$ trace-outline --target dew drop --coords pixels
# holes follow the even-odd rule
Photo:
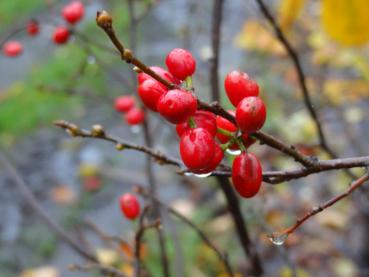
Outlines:
[[[194,174],[193,173],[188,171],[189,172],[185,172],[184,175],[187,176],[194,176]]]
[[[193,175],[199,178],[205,178],[211,175],[212,173],[211,171],[210,173],[199,174],[195,174]]]
[[[96,63],[96,59],[95,56],[91,56],[93,55],[89,56],[88,56],[87,60],[88,64],[90,64],[91,65]]]
[[[141,130],[141,126],[137,125],[132,125],[130,129],[132,133],[136,134],[140,132]]]
[[[226,152],[231,155],[240,155],[241,154],[241,150],[235,150],[227,149]]]
[[[288,236],[288,234],[283,234],[275,233],[270,234],[272,235],[268,235],[269,238],[271,242],[275,245],[276,245],[280,246],[284,244]]]

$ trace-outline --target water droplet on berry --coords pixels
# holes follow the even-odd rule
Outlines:
[[[184,175],[187,176],[194,176],[194,174],[193,173],[188,171],[189,172],[185,172]]]
[[[273,233],[269,235],[268,236],[271,242],[275,245],[276,245],[280,246],[284,244],[288,236],[288,234],[281,234],[277,233]]]
[[[87,60],[88,64],[90,64],[91,65],[96,63],[96,59],[95,56],[91,56],[93,55],[89,56],[88,56]]]
[[[241,154],[241,150],[235,150],[227,149],[226,152],[231,155],[240,155]]]
[[[212,173],[211,171],[210,173],[199,174],[195,174],[193,175],[199,178],[205,178],[211,175]]]
[[[137,125],[132,125],[130,129],[132,133],[136,134],[140,132],[141,130],[141,126]]]

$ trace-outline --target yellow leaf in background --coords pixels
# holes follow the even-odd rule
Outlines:
[[[305,2],[305,0],[281,0],[279,5],[278,12],[279,23],[282,29],[285,30],[291,27],[294,22],[298,17],[300,15],[301,11],[304,6]]]
[[[59,272],[55,267],[49,266],[43,266],[41,267],[29,269],[20,274],[20,277],[58,277],[60,276]]]
[[[368,0],[323,0],[322,5],[322,23],[325,30],[332,38],[341,43],[348,46],[359,46],[369,41],[369,13]]]
[[[51,198],[55,203],[59,204],[66,205],[74,203],[76,199],[76,195],[74,191],[68,186],[64,185],[59,185],[54,187],[53,187],[51,191]]]
[[[97,259],[101,264],[110,266],[118,261],[118,254],[114,251],[110,249],[97,249],[96,252]]]
[[[99,171],[99,168],[95,165],[94,164],[82,163],[79,168],[79,175],[82,177],[88,177],[97,175]]]
[[[285,49],[281,44],[274,36],[274,34],[269,31],[261,24],[255,20],[250,20],[245,22],[242,29],[240,33],[236,36],[235,41],[236,46],[242,49],[259,51],[277,55],[280,56],[285,56]]]
[[[345,102],[350,101],[354,102],[360,100],[369,96],[369,83],[365,81],[361,80],[350,80],[332,79],[325,82],[323,90],[325,94],[332,104],[339,105]]]
[[[292,271],[289,267],[285,266],[283,266],[280,271],[280,277],[291,277],[293,276],[293,272]],[[299,268],[296,271],[296,276],[299,277],[309,277],[310,275],[309,273]]]

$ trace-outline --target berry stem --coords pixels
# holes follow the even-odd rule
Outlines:
[[[197,125],[193,117],[192,116],[188,118],[188,123],[191,129],[198,127],[197,126]]]
[[[230,137],[234,137],[235,135],[235,133],[228,131],[224,129],[218,127],[217,130],[217,132],[223,135]]]
[[[186,90],[193,91],[193,85],[192,78],[193,77],[189,76],[187,78],[186,76],[185,82],[185,86]]]

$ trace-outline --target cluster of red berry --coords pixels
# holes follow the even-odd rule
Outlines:
[[[130,96],[121,96],[117,98],[116,98],[114,103],[115,109],[119,112],[124,113],[124,119],[128,125],[136,125],[140,124],[144,121],[145,117],[145,114],[143,110],[135,105],[135,102],[134,97]]]
[[[84,6],[82,2],[78,1],[74,1],[64,6],[61,13],[66,22],[73,25],[80,21],[84,15]],[[23,45],[18,41],[12,40],[4,43],[2,50],[3,54],[8,57],[16,57],[23,53]],[[67,42],[70,36],[70,32],[68,28],[64,26],[57,26],[54,31],[52,37],[54,43],[59,44],[63,44]],[[40,26],[37,20],[30,20],[25,27],[27,34],[31,36],[36,36],[40,30]]]
[[[247,152],[247,148],[256,141],[251,135],[262,127],[266,119],[266,108],[259,95],[259,85],[245,73],[237,71],[233,71],[226,75],[224,84],[227,95],[231,103],[236,107],[236,111],[228,111],[235,117],[236,125],[226,119],[207,111],[198,110],[197,99],[193,92],[191,76],[195,73],[196,62],[191,53],[184,49],[176,49],[171,51],[166,58],[166,63],[168,70],[155,66],[149,68],[161,77],[178,87],[174,89],[169,89],[163,84],[149,75],[142,72],[138,74],[138,93],[144,105],[151,110],[158,113],[171,123],[176,124],[176,130],[180,139],[179,148],[182,161],[192,173],[199,175],[210,175],[223,160],[225,150],[232,151],[237,150],[238,156],[234,159],[232,167],[232,180],[235,188],[241,196],[248,198],[253,196],[259,191],[262,181],[262,168],[260,162],[254,154]],[[133,105],[133,99],[126,96],[116,99],[124,107]]]

